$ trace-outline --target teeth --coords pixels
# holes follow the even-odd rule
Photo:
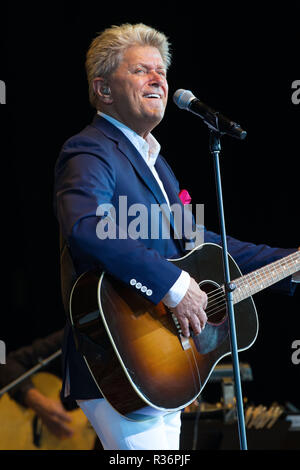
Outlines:
[[[145,97],[150,98],[160,98],[160,95],[158,94],[146,94]]]

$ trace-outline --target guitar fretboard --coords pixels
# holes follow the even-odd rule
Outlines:
[[[246,275],[233,281],[237,287],[233,292],[233,302],[237,303],[270,286],[300,270],[300,251],[293,253],[286,257],[276,261],[268,265]]]

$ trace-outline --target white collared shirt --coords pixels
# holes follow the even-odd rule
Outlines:
[[[163,185],[155,168],[155,164],[160,151],[161,147],[159,143],[151,133],[149,133],[146,139],[142,138],[141,136],[131,129],[119,121],[114,118],[99,111],[98,110],[98,114],[106,119],[114,125],[126,135],[126,136],[135,147],[141,155],[157,181],[169,207],[170,208],[169,200]]]
[[[161,146],[150,132],[145,139],[143,138],[134,131],[119,121],[106,114],[102,113],[100,110],[96,113],[106,119],[122,131],[138,151],[146,163],[160,187],[170,209],[170,203],[164,187],[155,168],[155,164],[161,148]],[[183,298],[189,286],[190,280],[190,275],[183,270],[180,276],[162,300],[164,304],[170,307],[175,307]]]

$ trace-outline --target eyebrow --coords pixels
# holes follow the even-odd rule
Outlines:
[[[141,66],[147,68],[147,69],[153,67],[149,64],[146,64],[141,62],[137,62],[139,63],[133,64],[132,63],[131,67]],[[159,65],[155,68],[157,69],[161,69],[165,71],[166,71],[166,67],[163,65]]]

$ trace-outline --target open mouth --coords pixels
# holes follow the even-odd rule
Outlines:
[[[161,99],[161,96],[159,94],[153,93],[150,93],[143,95],[145,98],[152,99]]]

